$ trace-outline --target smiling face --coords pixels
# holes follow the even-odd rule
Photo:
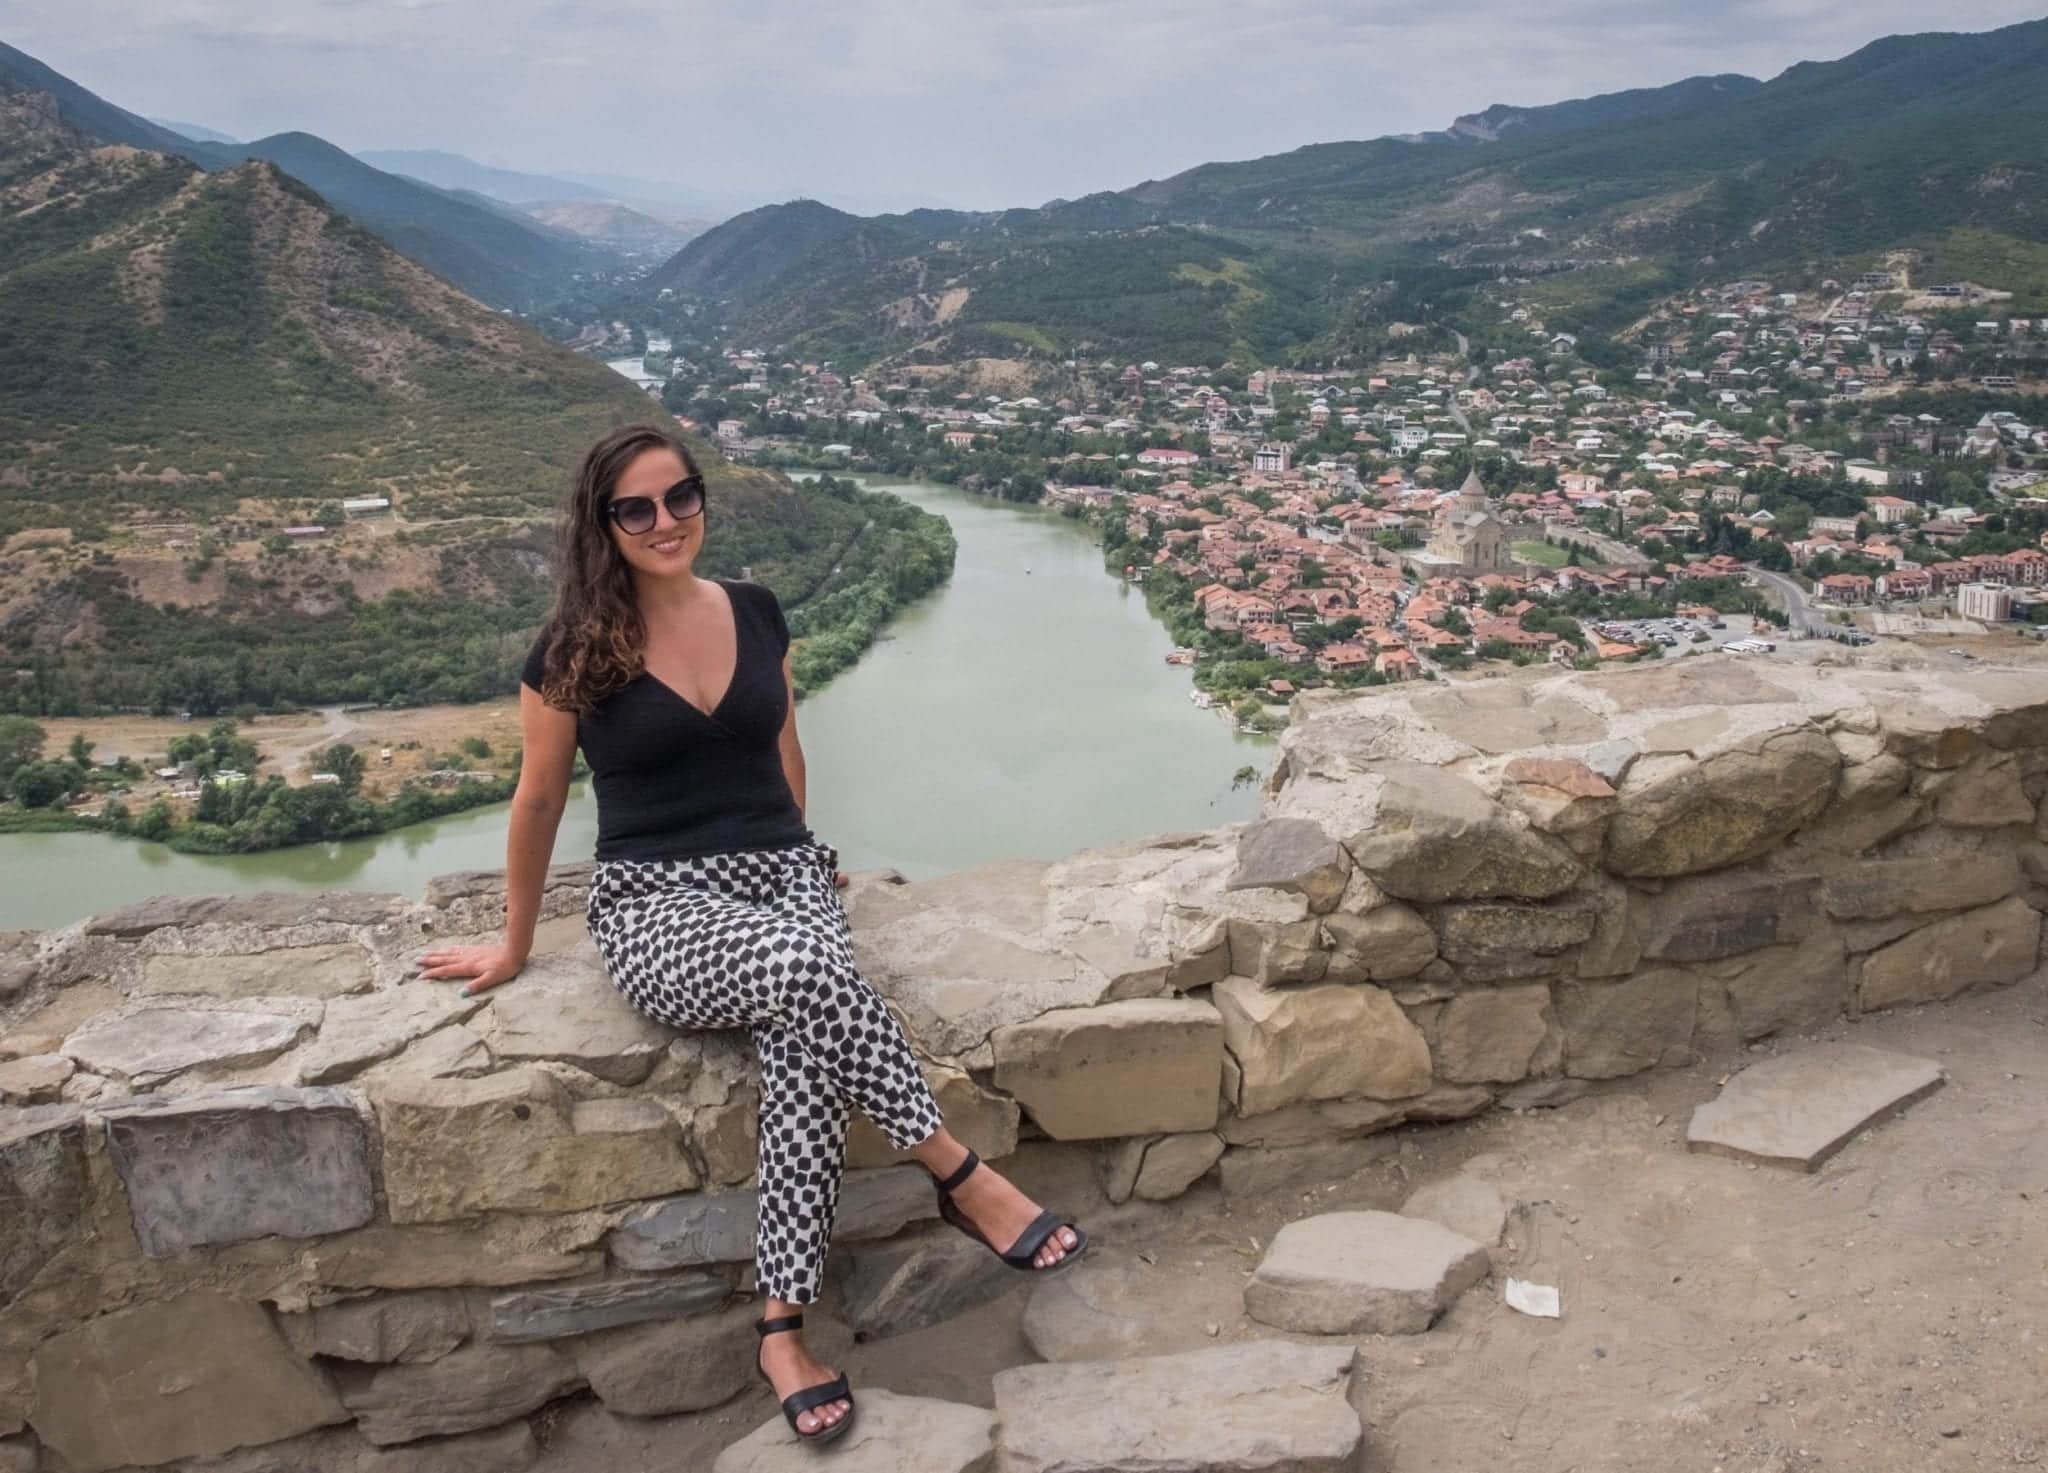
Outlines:
[[[637,577],[671,578],[688,573],[703,542],[705,518],[703,512],[678,522],[660,501],[665,492],[690,473],[679,456],[667,447],[653,447],[641,452],[621,471],[612,492],[612,499],[634,496],[650,498],[656,504],[656,523],[650,530],[637,534],[626,533],[607,517],[607,526],[617,550]]]

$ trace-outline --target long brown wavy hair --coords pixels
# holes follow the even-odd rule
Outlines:
[[[668,449],[680,458],[687,476],[700,474],[700,467],[681,437],[662,426],[641,424],[616,428],[595,442],[584,454],[565,502],[557,531],[555,603],[547,625],[542,697],[549,706],[582,714],[591,710],[602,698],[638,677],[644,667],[645,630],[628,565],[617,549],[603,509],[625,467],[647,450]]]

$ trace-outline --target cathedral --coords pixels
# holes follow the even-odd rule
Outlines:
[[[1508,573],[1514,570],[1504,529],[1489,507],[1486,491],[1475,470],[1469,474],[1456,497],[1439,508],[1432,533],[1424,549],[1404,555],[1421,576],[1474,576],[1487,573]]]

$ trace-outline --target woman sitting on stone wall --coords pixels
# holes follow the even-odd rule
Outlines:
[[[683,442],[659,427],[630,427],[609,433],[584,455],[559,533],[556,606],[522,670],[523,764],[509,819],[506,935],[500,944],[437,949],[421,957],[423,977],[466,980],[471,993],[511,981],[529,956],[542,891],[579,744],[592,771],[600,825],[586,919],[614,983],[644,1013],[678,1028],[749,1028],[760,1067],[757,1278],[767,1298],[758,1365],[799,1437],[821,1442],[846,1431],[855,1405],[845,1380],[814,1362],[803,1347],[801,1307],[816,1300],[840,1191],[850,1105],[938,1178],[942,1214],[1021,1270],[1046,1271],[1074,1261],[1087,1235],[1031,1202],[945,1130],[935,1101],[896,1021],[854,965],[835,851],[804,826],[805,764],[797,733],[787,627],[775,595],[759,584],[701,576],[693,570],[706,536],[705,480]]]

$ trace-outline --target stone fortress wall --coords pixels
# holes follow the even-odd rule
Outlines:
[[[901,1013],[958,1133],[1020,1173],[1081,1160],[1108,1203],[1173,1197],[1215,1172],[1226,1194],[1342,1169],[1375,1131],[1563,1101],[1604,1081],[1866,1010],[1933,1001],[2033,972],[2048,892],[2048,680],[2039,671],[1886,672],[1823,664],[1796,673],[1713,656],[1611,672],[1303,696],[1255,822],[914,882],[863,874],[847,892],[860,962]],[[491,932],[502,913],[496,875],[446,876],[420,899],[350,894],[157,900],[0,949],[0,1469],[155,1467],[250,1446],[225,1468],[505,1469],[532,1459],[524,1413],[581,1387],[631,1415],[691,1410],[728,1399],[749,1376],[754,1086],[743,1045],[720,1035],[676,1036],[639,1018],[609,987],[580,923],[586,866],[551,874],[539,952],[521,979],[482,998],[407,977],[425,944]],[[831,1291],[836,1313],[877,1335],[928,1322],[973,1286],[937,1266],[930,1185],[858,1123]]]

